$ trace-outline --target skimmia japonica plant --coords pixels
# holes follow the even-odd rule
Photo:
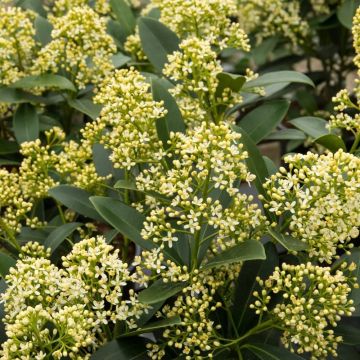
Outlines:
[[[293,360],[308,359],[357,358],[360,343],[359,240],[360,214],[360,91],[357,71],[360,67],[360,12],[351,1],[320,1],[190,0],[153,0],[147,3],[127,0],[47,0],[1,0],[0,5],[0,186],[1,359],[270,359]],[[261,55],[265,65],[268,52],[283,50],[283,55],[308,50],[319,43],[320,26],[336,15],[342,25],[349,20],[353,25],[344,43],[354,44],[327,66],[328,78],[339,77],[331,109],[327,108],[326,119],[292,111],[301,94],[335,91],[316,76],[282,68],[255,67]],[[261,143],[272,140],[288,140],[307,145],[307,136],[315,143],[309,152],[284,154],[281,167],[261,152]],[[352,87],[346,87],[345,77],[352,72],[356,79]],[[333,69],[340,58],[345,61],[338,73]],[[318,15],[316,26],[311,21],[311,14]]]

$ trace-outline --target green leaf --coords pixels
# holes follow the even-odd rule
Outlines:
[[[219,96],[223,93],[224,89],[228,88],[232,90],[234,92],[239,92],[245,83],[246,82],[246,78],[244,76],[240,75],[225,72],[218,74],[217,77],[219,81],[218,86],[216,92]]]
[[[93,145],[92,150],[94,164],[97,172],[99,176],[103,176],[104,177],[114,173],[114,168],[112,163],[109,157],[111,153],[111,151],[107,149],[105,149],[104,145],[97,143]]]
[[[133,337],[135,338],[120,339],[111,341],[107,343],[99,349],[91,356],[91,360],[143,360],[147,358],[147,351],[146,344],[149,343],[149,340],[142,337]]]
[[[19,144],[26,141],[31,141],[36,140],[39,136],[39,119],[35,107],[29,104],[21,104],[16,111],[14,115],[13,124],[14,133],[17,140]]]
[[[240,121],[238,125],[244,130],[255,143],[259,143],[263,139],[269,135],[284,118],[288,111],[290,104],[289,100],[274,100],[263,104],[256,108],[252,111],[245,115]]]
[[[155,304],[161,301],[164,301],[182,291],[183,288],[187,286],[187,283],[183,282],[171,283],[172,282],[165,283],[161,280],[158,280],[148,288],[140,292],[138,297],[140,302],[151,305],[151,304]]]
[[[111,198],[98,196],[94,196],[89,199],[101,216],[101,217],[125,236],[144,249],[149,249],[153,248],[153,242],[144,240],[141,236],[141,231],[145,220],[145,216],[137,211],[136,209],[125,204],[119,200]]]
[[[329,150],[334,153],[338,151],[340,149],[344,149],[342,150],[347,151],[346,146],[344,142],[341,137],[338,136],[333,134],[327,134],[315,139],[315,142],[323,146]]]
[[[175,51],[179,50],[179,43],[180,41],[176,34],[163,24],[157,20],[147,17],[141,17],[138,21],[139,31],[143,50],[152,64],[161,73],[165,63],[167,63],[167,56]]]
[[[7,87],[0,87],[0,102],[5,103],[13,104],[17,104],[26,102],[30,102],[29,101],[31,97],[31,94],[29,94],[20,90],[15,89]]]
[[[153,97],[155,101],[163,101],[165,109],[167,109],[167,114],[163,117],[156,120],[156,126],[159,139],[163,142],[163,146],[167,149],[169,145],[167,143],[170,138],[170,132],[185,132],[185,124],[181,113],[175,100],[168,91],[157,78],[152,81],[152,91]]]
[[[10,268],[15,266],[16,264],[16,260],[8,255],[1,252],[0,253],[0,274],[3,278],[4,277],[9,273],[9,270]]]
[[[121,25],[125,32],[127,36],[132,34],[135,30],[136,22],[134,15],[128,3],[124,0],[110,0],[111,9],[115,15],[116,18]]]
[[[100,114],[102,106],[98,104],[94,104],[91,99],[85,98],[82,98],[78,99],[70,99],[68,100],[68,104],[73,108],[89,116],[92,120],[96,120]]]
[[[19,151],[19,147],[18,143],[14,141],[10,141],[5,139],[0,139],[0,155],[4,155],[17,153]]]
[[[131,61],[131,57],[127,56],[120,52],[119,52],[112,56],[112,62],[115,68],[120,68],[126,64],[130,61]]]
[[[266,257],[264,248],[261,242],[254,240],[248,240],[244,242],[224,251],[218,255],[214,257],[206,264],[201,268],[206,269],[213,268],[229,264],[242,262],[243,261],[252,260],[265,259]]]
[[[45,17],[47,16],[46,12],[43,6],[43,1],[41,0],[21,0],[23,1],[19,1],[19,5],[16,5],[25,9],[29,9],[32,10],[42,16]]]
[[[49,195],[51,196],[62,204],[71,209],[84,216],[97,220],[102,220],[102,218],[97,212],[88,198],[92,195],[84,190],[68,185],[60,185],[49,190]]]
[[[302,140],[302,141],[306,139],[305,133],[301,131],[296,129],[284,129],[279,131],[271,133],[271,134],[266,137],[266,140]]]
[[[308,116],[306,117],[302,117],[290,120],[289,123],[291,124],[311,137],[315,139],[321,136],[329,134],[329,132],[327,128],[326,127],[327,123],[324,119],[316,117]]]
[[[285,70],[283,71],[270,72],[260,76],[256,79],[250,81],[245,84],[243,88],[244,90],[256,87],[261,87],[278,83],[299,83],[309,85],[315,87],[314,83],[309,77],[302,73],[294,71],[289,71]]]
[[[349,345],[360,345],[360,330],[356,327],[346,324],[340,324],[335,328],[335,332],[336,336],[342,336],[343,338],[343,343]]]
[[[170,327],[174,325],[180,325],[182,322],[180,316],[176,316],[174,317],[150,323],[144,326],[139,328],[139,329],[123,335],[118,338],[123,338],[146,333],[150,333],[159,329],[164,328]]]
[[[269,228],[268,231],[269,235],[279,243],[284,246],[287,250],[292,251],[302,251],[308,249],[308,244],[305,243],[300,240],[296,239],[289,235],[284,235],[275,231],[275,230]]]
[[[35,75],[29,76],[22,78],[11,85],[10,87],[18,89],[32,89],[38,87],[43,87],[48,88],[46,87],[55,88],[61,90],[69,90],[75,92],[76,89],[72,82],[66,78],[62,76],[53,74],[44,74],[42,75]]]
[[[341,24],[345,27],[349,29],[351,29],[352,28],[353,18],[355,14],[356,10],[360,5],[360,0],[345,0],[337,9],[337,16]]]
[[[36,40],[41,43],[42,47],[48,44],[52,39],[51,34],[53,27],[49,21],[45,18],[41,16],[37,16],[35,20],[34,24],[36,31]]]
[[[39,127],[40,131],[45,131],[51,129],[56,126],[61,128],[62,126],[60,122],[58,120],[46,115],[40,115],[39,118]]]
[[[256,65],[260,66],[266,63],[267,59],[274,49],[279,41],[278,37],[273,36],[269,38],[268,38],[263,41],[251,51],[252,58],[256,64]]]
[[[249,306],[254,301],[253,292],[255,291],[259,291],[260,288],[256,278],[266,279],[271,275],[275,268],[280,263],[275,245],[269,242],[265,244],[266,260],[258,260],[248,261],[243,264],[238,278],[235,283],[234,298],[233,306],[231,310],[235,325],[240,334],[246,331],[250,328],[255,325],[258,317],[253,310]]]
[[[304,360],[303,358],[295,354],[284,348],[274,346],[266,344],[260,344],[255,343],[251,344],[247,344],[244,346],[257,356],[261,360]]]
[[[271,175],[275,174],[278,170],[278,168],[272,160],[266,156],[263,156],[263,159],[264,161],[269,175]]]
[[[47,248],[51,248],[51,252],[53,253],[61,244],[64,240],[74,232],[78,227],[82,225],[83,224],[79,223],[75,222],[76,223],[70,223],[64,224],[61,226],[52,231],[45,240],[43,245]]]

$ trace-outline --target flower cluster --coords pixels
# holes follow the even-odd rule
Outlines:
[[[38,50],[38,46],[35,40],[35,29],[34,27],[35,13],[29,10],[24,10],[18,7],[6,7],[0,6],[0,13],[0,85],[8,85],[18,80],[23,77],[32,73],[32,67],[34,59]]]
[[[360,69],[360,9],[357,9],[357,10],[353,19],[353,23],[352,32],[354,40],[353,44],[355,49],[356,55],[354,59],[354,62],[356,66]]]
[[[93,10],[89,6],[72,7],[63,17],[51,17],[51,22],[54,28],[51,34],[53,40],[43,48],[41,50],[35,64],[35,68],[39,73],[48,72],[57,73],[64,70],[75,83],[80,90],[90,83],[96,84],[113,69],[112,60],[112,56],[116,51],[116,46],[111,36],[106,33],[106,20],[102,18]]]
[[[56,16],[62,16],[68,12],[71,8],[77,7],[90,6],[94,2],[94,9],[98,14],[103,15],[107,15],[111,12],[111,8],[108,0],[98,0],[94,1],[86,0],[55,0],[50,9]]]
[[[294,265],[282,264],[281,270],[278,266],[271,276],[265,281],[258,279],[259,284],[263,290],[253,293],[257,300],[250,306],[255,309],[257,314],[268,313],[273,322],[283,329],[282,340],[283,344],[293,352],[301,354],[310,352],[313,359],[324,359],[330,356],[336,356],[338,344],[342,341],[342,336],[335,336],[334,329],[342,316],[350,316],[355,310],[352,300],[348,298],[356,279],[346,273],[354,270],[354,264],[348,266],[346,262],[342,264],[342,269],[332,273],[330,268],[317,266],[308,263],[306,264]],[[281,301],[274,308],[270,309],[269,304],[273,297],[282,295]]]
[[[308,251],[310,256],[322,261],[330,262],[337,255],[337,249],[347,249],[352,247],[350,240],[359,237],[360,215],[359,209],[360,195],[360,159],[339,149],[335,154],[331,153],[320,155],[309,153],[305,155],[299,154],[285,157],[285,162],[290,169],[280,168],[279,172],[271,176],[269,180],[264,184],[269,199],[266,201],[265,208],[279,216],[284,214],[284,220],[288,227],[290,234],[308,244]]]
[[[303,20],[300,15],[300,3],[296,1],[268,0],[239,0],[239,21],[241,26],[248,32],[255,32],[257,37],[258,41],[270,36],[279,34],[291,41],[293,45],[296,45],[303,42],[309,32],[309,28],[307,22]]]
[[[95,98],[96,102],[104,106],[98,119],[94,122],[88,124],[83,131],[84,144],[91,144],[98,142],[102,144],[112,152],[110,158],[116,168],[123,168],[130,169],[136,165],[141,163],[158,161],[162,156],[162,143],[158,140],[156,130],[155,121],[159,118],[163,117],[166,113],[162,103],[154,101],[149,90],[150,86],[139,72],[132,68],[128,69],[117,70],[103,81],[98,93]]]
[[[213,246],[215,251],[219,246],[223,249],[250,238],[259,238],[258,232],[263,219],[260,211],[255,204],[251,203],[252,198],[240,193],[238,188],[240,181],[251,181],[255,177],[248,172],[244,161],[247,155],[239,141],[241,135],[232,131],[227,125],[203,124],[186,134],[172,133],[169,142],[170,148],[167,155],[173,164],[170,169],[162,162],[143,171],[136,179],[137,188],[143,191],[154,191],[172,200],[162,206],[157,206],[152,209],[144,224],[142,237],[171,247],[173,242],[178,240],[177,232],[181,229],[185,233],[196,237],[205,223],[213,227],[216,234]],[[225,207],[218,199],[221,193],[226,193],[232,197],[232,202]]]
[[[136,327],[136,319],[147,310],[148,305],[140,304],[133,289],[125,290],[135,278],[131,275],[127,264],[119,260],[119,251],[108,245],[102,237],[84,239],[75,245],[69,255],[63,257],[63,268],[59,268],[52,264],[48,258],[49,254],[43,247],[37,244],[29,244],[22,248],[22,254],[15,267],[10,269],[10,274],[5,277],[8,287],[2,296],[2,300],[5,304],[5,315],[6,332],[9,339],[3,344],[2,355],[5,359],[22,358],[22,357],[42,359],[51,354],[57,359],[68,356],[72,359],[89,358],[91,352],[105,340],[107,335],[103,333],[103,326],[123,320],[130,329]]]

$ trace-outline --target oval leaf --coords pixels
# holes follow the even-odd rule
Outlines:
[[[35,107],[29,104],[21,104],[15,112],[13,121],[13,125],[15,136],[19,144],[23,142],[36,140],[39,136],[39,118],[36,111]]]
[[[265,251],[263,245],[258,241],[252,240],[248,240],[244,242],[229,249],[224,251],[210,260],[210,261],[201,268],[207,269],[244,261],[251,260],[265,259],[266,257]]]
[[[173,283],[169,282],[165,284],[162,280],[158,280],[148,288],[144,290],[139,293],[139,301],[146,304],[155,304],[162,301],[166,300],[171,297],[179,293],[187,284],[183,282]]]
[[[145,218],[143,214],[139,213],[136,209],[125,204],[119,200],[106,197],[94,196],[89,199],[102,218],[116,229],[135,243],[145,249],[149,249],[153,248],[152,242],[144,240],[141,236],[141,232]]]
[[[31,89],[37,87],[49,87],[64,90],[76,91],[76,89],[72,82],[66,78],[62,76],[51,74],[45,74],[41,75],[28,76],[23,78],[17,81],[11,85],[12,88]]]
[[[272,132],[276,127],[283,120],[287,113],[290,105],[290,102],[286,100],[275,100],[263,104],[247,114],[241,119],[239,125],[249,136],[255,143],[258,143]]]
[[[308,244],[305,243],[288,235],[284,235],[275,231],[272,229],[268,229],[268,232],[271,236],[274,239],[288,250],[291,251],[302,251],[308,249]]]
[[[121,0],[110,0],[111,9],[115,15],[116,18],[121,25],[123,30],[127,36],[132,34],[135,30],[136,22],[134,15],[127,1]]]
[[[85,98],[81,98],[83,99],[70,99],[68,100],[68,104],[73,108],[89,116],[92,120],[96,120],[100,114],[102,106],[97,104],[94,104],[91,99]]]
[[[289,71],[285,70],[285,71],[270,72],[262,75],[257,78],[246,83],[243,88],[244,90],[256,87],[261,87],[278,83],[299,83],[309,85],[315,87],[314,83],[309,77],[302,73],[294,71]]]
[[[301,131],[296,129],[284,129],[279,131],[271,133],[271,134],[266,137],[266,140],[302,140],[302,141],[306,139],[305,133]]]
[[[346,0],[338,7],[337,12],[337,16],[341,24],[345,27],[349,29],[351,29],[352,28],[353,18],[355,14],[356,10],[360,5],[360,0]]]
[[[147,17],[141,17],[138,22],[140,37],[141,39],[142,47],[146,55],[154,67],[161,72],[166,62],[167,64],[167,56],[177,50],[179,50],[179,39],[176,34],[163,24],[157,20]]]
[[[43,245],[47,248],[51,248],[51,252],[53,253],[69,235],[71,235],[80,225],[81,227],[81,223],[75,223],[68,223],[61,226],[52,231],[45,240]]]
[[[49,190],[49,195],[51,196],[64,205],[82,215],[96,220],[102,220],[102,218],[97,212],[93,206],[89,199],[90,195],[87,191],[68,185],[60,185]]]
[[[346,146],[344,142],[339,136],[332,134],[328,134],[320,137],[315,140],[315,142],[323,146],[329,150],[334,153],[338,151],[340,149],[344,149],[342,150],[346,151]]]
[[[306,116],[308,117],[302,117],[290,120],[289,123],[291,124],[311,137],[315,139],[324,135],[330,134],[326,126],[328,122],[322,118],[316,117]]]

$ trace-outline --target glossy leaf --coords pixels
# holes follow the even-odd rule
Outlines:
[[[238,278],[235,284],[234,299],[233,306],[231,310],[235,325],[239,332],[242,333],[252,326],[257,320],[257,316],[253,310],[249,306],[254,301],[253,292],[260,288],[256,279],[258,277],[265,280],[271,274],[276,266],[278,266],[279,262],[277,251],[275,245],[270,242],[264,246],[266,255],[266,260],[256,260],[248,261],[243,264]]]
[[[152,242],[144,240],[141,236],[141,232],[145,219],[144,215],[140,213],[134,208],[125,204],[119,200],[107,197],[94,196],[89,199],[102,218],[122,234],[127,237],[135,243],[145,249],[149,249],[153,248]]]
[[[188,284],[184,282],[170,283],[172,282],[165,283],[161,280],[158,280],[148,288],[142,290],[139,294],[139,301],[143,303],[151,305],[151,304],[155,304],[159,302],[164,301],[173,296],[179,293]]]
[[[102,220],[101,216],[97,212],[93,206],[89,199],[90,195],[87,191],[68,185],[60,185],[49,190],[49,195],[51,196],[62,204],[80,214],[87,217],[97,220]]]
[[[244,346],[251,351],[253,353],[261,360],[303,360],[303,358],[296,354],[295,354],[284,348],[272,346],[273,345],[263,344],[259,344],[256,343],[252,344],[248,344]]]
[[[116,18],[121,25],[127,35],[131,35],[134,31],[135,30],[136,22],[134,15],[127,1],[125,0],[110,0],[110,2],[111,8]]]
[[[140,36],[143,50],[154,67],[161,72],[167,60],[167,56],[177,50],[179,50],[179,39],[175,33],[159,21],[148,17],[141,17],[138,22]]]
[[[289,71],[285,70],[281,71],[271,72],[261,75],[256,79],[250,81],[245,84],[243,88],[244,90],[256,87],[261,87],[278,83],[299,83],[309,85],[315,87],[314,83],[309,77],[302,73],[294,71]]]
[[[272,133],[266,137],[266,140],[302,140],[302,141],[306,139],[305,133],[301,131],[296,129],[282,129],[284,130],[277,131]]]
[[[181,324],[182,320],[179,316],[175,316],[175,317],[170,318],[153,322],[141,327],[138,329],[127,334],[120,336],[120,338],[128,337],[140,334],[149,333],[155,331],[159,329],[171,327],[172,326]]]
[[[133,337],[135,338],[120,339],[111,341],[107,343],[99,349],[91,356],[91,360],[145,360],[147,357],[147,351],[146,344],[149,343],[149,340],[142,337]]]
[[[64,77],[59,75],[51,74],[44,74],[42,75],[34,75],[25,77],[17,81],[11,85],[12,88],[25,89],[32,89],[38,87],[43,87],[47,88],[48,87],[57,89],[62,90],[77,91],[74,85],[71,81]]]
[[[244,242],[224,251],[219,254],[215,256],[207,263],[203,267],[203,269],[208,269],[217,267],[222,266],[227,264],[238,263],[243,261],[252,260],[265,259],[266,257],[264,247],[260,241],[252,240],[248,240]]]
[[[112,62],[115,68],[120,68],[124,66],[126,64],[131,61],[131,57],[127,56],[120,52],[119,52],[112,56]]]
[[[48,236],[44,242],[44,246],[47,248],[51,248],[51,252],[53,253],[62,243],[65,239],[73,233],[78,227],[82,225],[83,224],[79,223],[75,222],[76,223],[70,223],[64,224],[54,229]]]
[[[341,24],[347,28],[350,29],[352,28],[353,18],[355,14],[356,10],[360,5],[360,0],[346,0],[342,3],[341,3],[337,10],[337,16]]]
[[[23,91],[17,89],[6,87],[0,87],[0,102],[6,103],[17,104],[28,102],[31,98],[31,94],[29,94]]]
[[[156,80],[152,80],[152,91],[153,97],[155,101],[163,101],[165,109],[167,110],[167,114],[163,117],[156,120],[156,125],[157,131],[159,138],[163,142],[163,146],[167,149],[168,145],[167,143],[170,138],[170,132],[185,132],[185,124],[181,113],[175,100],[168,91],[157,78]]]
[[[296,239],[289,235],[286,235],[279,233],[272,229],[268,229],[268,232],[274,240],[275,240],[287,249],[287,250],[292,251],[302,251],[308,249],[308,245],[300,240]]]
[[[16,264],[16,260],[12,257],[2,252],[0,252],[0,274],[3,278],[4,277],[9,273],[9,270],[10,268],[15,266]]]
[[[218,73],[217,77],[219,81],[218,86],[216,91],[219,96],[223,93],[224,89],[228,88],[232,90],[234,92],[239,92],[245,83],[246,82],[246,78],[245,77],[241,75],[228,73],[227,72],[223,72],[219,74]]]
[[[73,108],[89,116],[92,120],[96,120],[100,114],[102,106],[98,104],[94,104],[91,99],[85,98],[82,98],[78,99],[70,99],[68,100],[68,104]]]
[[[332,152],[336,152],[340,149],[342,149],[346,152],[346,146],[344,142],[341,137],[338,136],[333,134],[328,134],[320,137],[315,140],[315,142],[323,146]]]
[[[115,168],[114,170],[113,164],[109,158],[110,154],[111,156],[111,151],[105,148],[102,144],[97,143],[92,146],[93,159],[96,170],[98,174],[99,175],[104,177],[114,173]]]
[[[23,142],[36,140],[39,136],[39,118],[36,111],[35,107],[29,104],[21,104],[15,112],[13,121],[13,125],[15,136],[19,144]]]
[[[252,111],[245,115],[240,121],[238,125],[244,130],[255,143],[258,143],[266,137],[279,125],[286,115],[290,106],[290,102],[286,100],[275,100],[263,104],[257,107]]]
[[[45,17],[47,16],[46,12],[43,6],[43,1],[41,0],[23,0],[19,2],[19,6],[25,9],[29,9],[32,10],[42,16]]]
[[[53,28],[53,27],[49,21],[45,18],[41,16],[37,16],[34,23],[36,31],[36,38],[41,44],[43,46],[47,45],[52,39],[51,36],[51,32]]]
[[[339,324],[335,329],[335,334],[338,336],[342,336],[343,340],[343,343],[349,345],[360,345],[360,330],[356,327],[346,324]]]
[[[19,148],[19,147],[18,143],[14,141],[10,141],[5,139],[0,139],[0,155],[14,154],[14,153],[18,152]]]
[[[327,123],[324,119],[316,117],[308,116],[306,117],[302,117],[290,120],[289,123],[305,133],[311,137],[315,139],[324,135],[325,135],[329,134],[329,130],[326,127]]]

